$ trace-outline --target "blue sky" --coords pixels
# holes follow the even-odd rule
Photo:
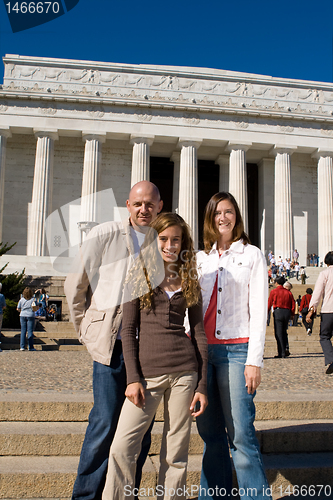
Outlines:
[[[62,16],[46,24],[13,34],[6,12],[5,2],[0,3],[0,55],[12,54],[127,63],[206,67],[299,79],[333,82],[333,62],[332,57],[333,35],[333,0],[321,0],[316,2],[293,0],[285,1],[242,0],[232,1],[172,0],[168,2],[144,1],[80,0],[76,7]],[[0,82],[3,77],[3,64],[0,70]]]

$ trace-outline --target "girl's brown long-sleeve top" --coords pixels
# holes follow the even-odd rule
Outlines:
[[[198,371],[198,385],[196,391],[207,395],[207,341],[203,325],[202,304],[201,296],[198,304],[188,308],[188,312],[191,331],[190,337],[185,333],[184,320],[186,309],[186,301],[181,291],[177,292],[169,299],[168,295],[159,286],[154,290],[153,309],[140,309],[140,302],[138,298],[123,304],[123,320],[121,332],[122,344],[127,376],[127,384],[137,382],[146,377],[153,377],[183,371]]]

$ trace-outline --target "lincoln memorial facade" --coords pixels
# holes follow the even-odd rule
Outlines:
[[[31,274],[56,274],[51,268],[55,257],[63,261],[57,272],[61,273],[88,228],[95,223],[126,217],[126,201],[131,185],[147,178],[159,186],[166,210],[176,210],[190,225],[198,248],[201,244],[204,206],[212,195],[220,190],[229,190],[238,200],[250,240],[267,254],[271,249],[276,256],[291,257],[295,247],[300,252],[300,265],[305,265],[307,254],[318,253],[321,261],[333,245],[333,84],[289,79],[203,68],[118,64],[6,55],[3,60],[5,67],[3,84],[0,88],[0,241],[16,244],[6,257],[10,270],[26,268]]]

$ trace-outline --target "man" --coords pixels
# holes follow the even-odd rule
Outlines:
[[[1,338],[1,333],[3,318],[3,311],[6,307],[6,303],[4,295],[1,293],[2,289],[2,283],[0,283],[0,340]],[[0,347],[0,352],[2,352],[2,350]],[[0,343],[1,345],[1,340]]]
[[[329,365],[325,373],[329,375],[333,373],[333,346],[331,341],[333,334],[333,251],[330,251],[325,255],[324,262],[328,267],[319,274],[309,306],[309,310],[306,317],[308,324],[316,313],[320,302],[322,300],[321,310],[320,335],[320,342],[323,352],[325,360],[325,365]]]
[[[85,344],[93,359],[93,383],[94,405],[89,416],[89,422],[82,448],[77,477],[74,487],[72,498],[90,500],[101,499],[106,476],[109,452],[123,402],[126,385],[126,376],[120,337],[122,317],[122,306],[124,282],[129,268],[138,254],[148,226],[161,210],[163,205],[158,189],[155,185],[147,181],[142,181],[133,186],[126,204],[130,215],[127,223],[109,222],[95,226],[90,232],[80,251],[79,256],[75,259],[73,272],[68,275],[65,284],[65,290],[73,322],[81,342]],[[140,480],[142,467],[149,450],[150,431],[138,460],[137,484]]]
[[[277,287],[271,291],[268,302],[268,310],[269,312],[273,306],[274,328],[275,337],[277,342],[278,354],[275,358],[284,358],[289,355],[289,351],[287,349],[287,344],[288,340],[287,333],[288,324],[290,317],[293,317],[295,310],[295,302],[292,294],[290,291],[283,287],[285,280],[283,276],[276,279]]]
[[[288,328],[287,326],[286,339],[286,344],[285,353],[286,357],[290,355],[289,347]],[[289,281],[285,281],[285,282],[283,285],[283,287],[287,290],[291,292],[293,286],[292,285]],[[291,317],[288,323],[291,326],[293,326],[293,319],[295,319]],[[296,315],[296,303],[295,301],[295,305],[294,318]]]

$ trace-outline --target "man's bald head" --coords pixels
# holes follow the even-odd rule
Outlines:
[[[133,227],[138,230],[141,228],[147,227],[162,209],[163,205],[157,186],[149,181],[144,180],[137,183],[133,186],[129,194],[129,198],[126,203],[127,208],[130,214],[130,221]]]

